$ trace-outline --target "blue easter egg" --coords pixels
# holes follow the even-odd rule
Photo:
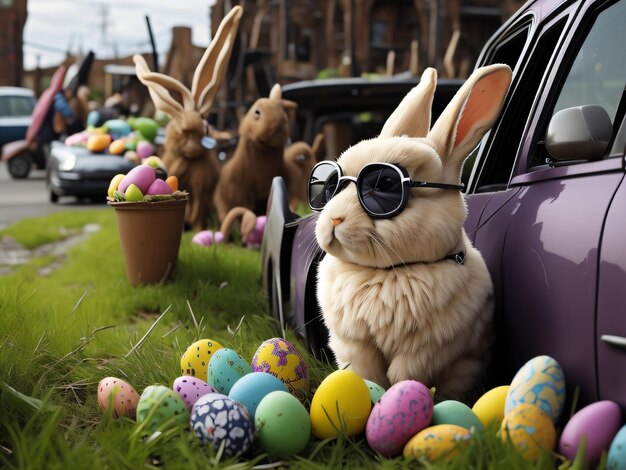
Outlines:
[[[214,353],[209,362],[208,369],[208,378],[207,383],[223,394],[228,395],[233,385],[241,378],[252,371],[251,366],[234,350],[227,348],[221,348]]]
[[[245,406],[253,419],[254,419],[258,405],[265,396],[274,391],[288,391],[287,387],[278,377],[266,372],[253,372],[246,375],[237,381],[230,390],[229,397],[234,400]]]

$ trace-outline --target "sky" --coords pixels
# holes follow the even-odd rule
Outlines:
[[[188,26],[192,28],[192,40],[195,45],[205,47],[210,43],[210,7],[216,0],[28,0],[28,14],[24,32],[24,67],[28,70],[35,68],[38,61],[41,67],[52,66],[60,63],[68,50],[72,53],[79,54],[93,50],[97,58],[104,59],[151,51],[145,15],[149,17],[152,31],[155,37],[156,47],[162,61],[170,46],[172,26]]]

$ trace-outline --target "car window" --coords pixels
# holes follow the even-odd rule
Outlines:
[[[477,174],[475,192],[488,192],[499,191],[507,189],[513,170],[522,136],[533,105],[545,72],[555,51],[567,21],[567,12],[563,12],[560,16],[549,23],[538,33],[538,38],[530,47],[529,51],[525,55],[528,59],[519,64],[519,70],[509,93],[509,97],[501,116],[491,132],[486,138],[486,144],[481,156],[481,161],[476,169]]]
[[[35,103],[34,97],[24,96],[0,96],[0,116],[31,116]]]
[[[623,94],[626,81],[626,56],[621,49],[626,42],[626,1],[621,1],[595,12],[588,23],[591,26],[568,70],[551,112],[545,118],[536,140],[542,143],[550,117],[557,112],[567,108],[585,105],[599,105],[606,111],[613,125],[618,127],[620,123],[615,123],[617,109]],[[544,145],[539,145],[529,162],[530,167],[543,165],[550,158]],[[571,162],[565,161],[559,164],[580,163],[574,157]]]

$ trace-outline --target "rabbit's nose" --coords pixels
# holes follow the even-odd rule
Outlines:
[[[330,220],[333,227],[337,226],[338,225],[343,222],[344,219],[342,218],[331,218]]]

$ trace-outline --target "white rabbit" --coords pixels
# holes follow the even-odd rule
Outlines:
[[[389,218],[368,215],[359,199],[354,178],[346,178],[322,209],[316,225],[316,239],[326,254],[319,266],[317,295],[330,336],[329,344],[340,367],[347,366],[363,377],[384,386],[408,379],[418,380],[447,397],[460,397],[476,385],[484,371],[492,336],[493,290],[491,279],[481,254],[473,247],[463,228],[467,211],[460,181],[462,162],[493,124],[499,113],[511,80],[511,69],[505,65],[493,65],[476,70],[457,93],[430,131],[431,107],[436,85],[436,70],[425,69],[418,86],[411,90],[388,119],[378,137],[361,142],[346,150],[337,161],[343,175],[355,178],[364,165],[376,162],[393,164],[404,169],[412,181],[436,183],[405,186],[408,196],[405,208]],[[371,185],[361,191],[361,199],[369,198],[365,190],[377,190]]]

